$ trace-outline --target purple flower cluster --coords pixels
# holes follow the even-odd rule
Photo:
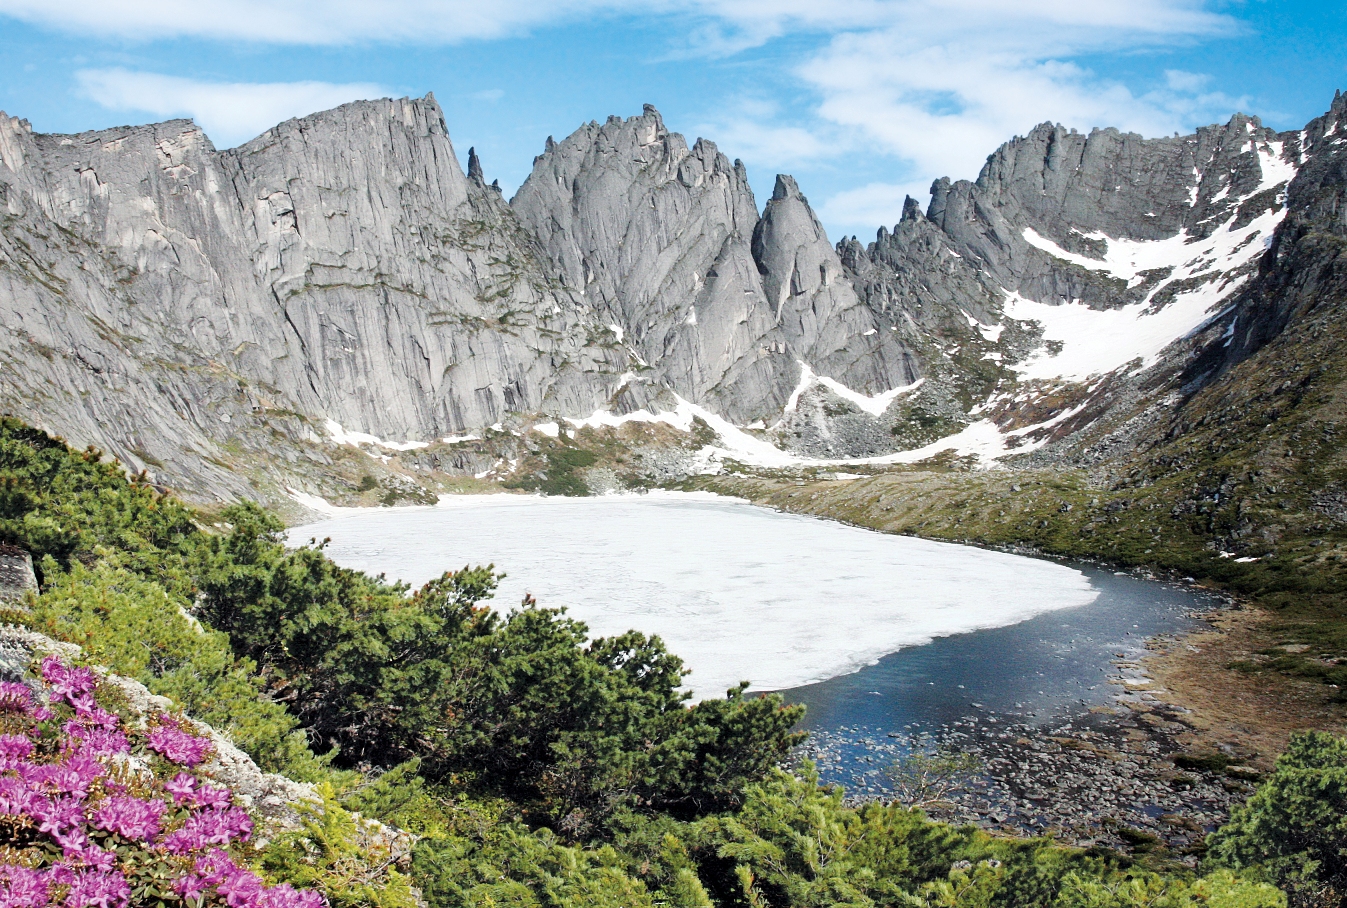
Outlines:
[[[50,884],[48,874],[22,867],[0,867],[0,879],[3,879],[6,892],[4,903],[11,908],[39,908],[48,904]]]
[[[90,669],[79,667],[74,668],[67,666],[56,657],[48,656],[43,661],[41,667],[43,677],[51,694],[55,699],[67,702],[76,707],[92,699],[92,695],[97,685],[97,677]]]
[[[148,746],[171,761],[190,768],[196,766],[208,756],[213,748],[209,740],[188,733],[181,729],[177,722],[168,716],[161,716],[159,725],[151,730],[148,739]]]
[[[154,782],[114,767],[133,751],[132,738],[117,716],[96,705],[97,678],[91,671],[48,658],[41,665],[54,708],[64,712],[60,726],[47,721],[57,716],[52,707],[34,703],[32,692],[22,685],[0,683],[0,816],[36,832],[40,841],[7,857],[15,864],[0,863],[0,908],[128,908],[141,866],[178,867],[173,889],[193,908],[322,908],[325,904],[320,894],[283,885],[267,888],[258,876],[238,866],[223,848],[250,838],[254,821],[244,809],[234,806],[230,789],[204,782],[185,772]],[[210,741],[191,734],[173,717],[159,715],[142,739],[146,748],[188,769],[201,763],[211,751]]]
[[[224,899],[229,908],[321,908],[326,903],[316,891],[296,890],[287,883],[267,888],[258,876],[245,869],[239,868],[224,851],[215,850],[195,862],[193,873],[181,878],[175,885],[176,891],[186,899],[199,899],[212,890]]]
[[[129,840],[152,842],[161,830],[161,821],[166,805],[161,801],[148,801],[133,797],[111,797],[92,815],[94,826],[114,833]]]
[[[194,777],[186,773],[180,773],[164,785],[166,791],[172,795],[177,805],[189,804],[196,807],[228,807],[232,802],[232,794],[228,788],[201,783]]]
[[[0,682],[0,711],[15,712],[21,712],[27,710],[31,703],[31,692],[25,685],[13,682]]]
[[[201,850],[212,845],[226,845],[233,840],[246,840],[251,833],[253,825],[252,819],[244,810],[234,807],[224,809],[212,808],[192,814],[181,827],[164,838],[163,847],[171,853],[182,855]]]

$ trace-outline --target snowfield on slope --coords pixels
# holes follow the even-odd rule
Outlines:
[[[1140,369],[1152,366],[1168,345],[1194,331],[1219,312],[1221,304],[1244,283],[1245,278],[1231,280],[1225,276],[1249,264],[1264,252],[1285,213],[1285,208],[1265,212],[1244,226],[1234,229],[1235,214],[1204,240],[1191,237],[1184,231],[1163,240],[1142,241],[1110,237],[1102,233],[1084,234],[1085,238],[1106,243],[1103,256],[1098,260],[1067,251],[1028,227],[1021,234],[1029,244],[1058,259],[1123,280],[1133,287],[1145,280],[1145,272],[1171,268],[1170,273],[1138,303],[1113,310],[1096,310],[1075,301],[1058,305],[1031,301],[1007,290],[1004,318],[1037,321],[1044,327],[1044,342],[1059,341],[1062,350],[1055,355],[1043,350],[1015,368],[1024,379],[1084,381],[1140,361]],[[1283,160],[1283,143],[1252,144],[1259,158],[1262,176],[1258,188],[1232,202],[1232,212],[1246,199],[1288,183],[1296,174],[1296,165]],[[1209,278],[1200,287],[1177,294],[1166,305],[1156,306],[1153,301],[1168,285],[1196,278]]]
[[[892,652],[952,634],[1016,623],[1038,614],[1092,603],[1099,593],[1081,572],[1061,564],[968,547],[884,534],[809,517],[780,513],[712,495],[649,494],[577,499],[510,495],[448,496],[436,507],[343,510],[342,516],[291,530],[292,545],[330,536],[327,554],[340,564],[419,585],[448,569],[488,562],[507,573],[493,604],[507,610],[531,592],[544,607],[566,606],[572,616],[586,622],[594,636],[612,636],[633,628],[658,636],[693,670],[686,684],[698,698],[717,696],[743,679],[759,690],[787,689],[854,671]]]

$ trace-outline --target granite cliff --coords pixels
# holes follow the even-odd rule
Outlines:
[[[690,145],[648,105],[640,116],[587,123],[559,143],[549,138],[528,179],[507,204],[473,152],[463,172],[434,97],[356,103],[282,124],[239,148],[219,152],[189,120],[66,136],[35,135],[23,120],[0,118],[0,360],[0,407],[80,443],[91,443],[197,497],[279,496],[287,485],[320,491],[381,463],[410,489],[428,472],[481,472],[482,465],[513,463],[536,447],[527,427],[569,419],[687,422],[696,413],[728,432],[743,428],[796,457],[920,459],[948,448],[961,455],[1100,464],[1164,421],[1158,417],[1293,326],[1304,263],[1287,257],[1301,208],[1319,210],[1344,184],[1333,164],[1343,101],[1302,132],[1276,133],[1244,115],[1185,137],[1147,139],[1105,128],[1084,135],[1047,123],[997,149],[975,181],[936,180],[926,211],[910,198],[899,222],[867,244],[852,236],[832,245],[796,181],[783,174],[760,211],[743,168],[703,138]]]
[[[415,443],[499,422],[508,412],[588,413],[605,401],[629,360],[613,343],[594,342],[596,324],[590,307],[549,268],[540,248],[493,189],[462,173],[434,99],[362,102],[282,124],[241,147],[218,153],[198,128],[187,120],[70,136],[37,136],[20,119],[0,121],[0,197],[4,206],[0,274],[5,329],[0,344],[7,379],[0,387],[4,408],[77,441],[99,444],[135,468],[148,467],[174,484],[197,490],[243,491],[240,466],[285,474],[284,460],[325,460],[320,438],[350,430]]]

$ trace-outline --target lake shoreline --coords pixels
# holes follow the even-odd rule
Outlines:
[[[1259,773],[1267,770],[1292,728],[1307,724],[1322,728],[1334,715],[1319,708],[1311,684],[1290,697],[1261,691],[1269,679],[1252,682],[1249,676],[1222,667],[1238,654],[1246,655],[1261,613],[1176,573],[1142,567],[1124,567],[1127,577],[1176,585],[1222,598],[1228,606],[1203,614],[1204,624],[1188,633],[1147,637],[1144,656],[1121,665],[1109,681],[1122,685],[1106,709],[1097,707],[1041,724],[994,716],[943,730],[936,736],[951,746],[975,754],[988,768],[984,783],[957,796],[948,807],[929,811],[938,819],[972,823],[1006,835],[1033,835],[1051,832],[1063,842],[1137,850],[1161,847],[1189,863],[1196,861],[1204,836],[1250,793]],[[828,747],[875,741],[874,769],[901,753],[907,742],[886,731],[859,729],[852,734],[829,732],[815,735],[812,756],[823,757]],[[835,516],[705,490],[704,495],[783,514],[810,517],[878,534],[950,543],[956,540],[893,532]],[[1069,558],[1022,545],[991,545],[960,539],[957,544],[1064,565],[1085,564],[1105,570],[1119,567],[1099,558]],[[887,799],[879,788],[848,792],[849,801]],[[1045,786],[1045,775],[1061,781]]]
[[[1150,669],[1154,662],[1213,632],[1203,627],[1190,633],[1166,634],[1147,639],[1147,655],[1138,660],[1118,660],[1109,682],[1118,688],[1109,705],[1063,710],[1045,721],[1027,722],[988,712],[914,735],[863,729],[816,733],[794,755],[823,767],[836,766],[840,751],[864,745],[873,755],[864,783],[846,791],[847,803],[886,802],[895,796],[884,780],[886,766],[914,748],[935,748],[975,756],[981,768],[943,803],[925,808],[931,818],[955,824],[973,824],[996,834],[1024,837],[1050,834],[1060,842],[1078,847],[1103,846],[1131,853],[1163,848],[1175,859],[1193,866],[1200,860],[1205,836],[1225,821],[1231,809],[1249,796],[1268,764],[1260,752],[1205,734],[1201,719],[1156,683]]]

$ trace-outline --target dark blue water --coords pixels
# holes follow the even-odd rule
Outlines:
[[[1014,625],[951,636],[899,651],[856,673],[782,692],[788,701],[806,704],[808,711],[801,727],[828,745],[840,762],[824,767],[825,780],[845,783],[858,768],[856,760],[870,764],[876,740],[920,734],[939,735],[943,729],[992,722],[1038,725],[1062,720],[1111,703],[1124,689],[1116,680],[1123,673],[1116,663],[1141,659],[1147,638],[1184,633],[1197,626],[1195,615],[1219,606],[1219,600],[1200,591],[1084,565],[1076,565],[1101,592],[1094,604],[1053,612]]]

